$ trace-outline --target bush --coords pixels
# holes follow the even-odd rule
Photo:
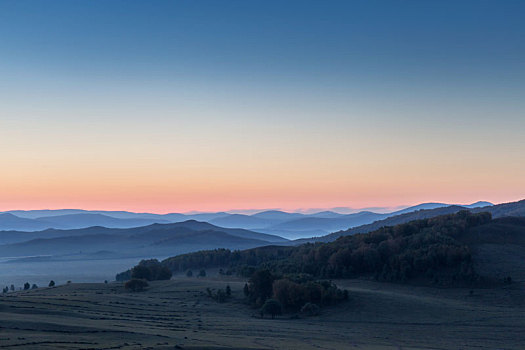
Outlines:
[[[50,287],[54,287],[55,286],[55,282],[52,280],[51,280],[48,285]]]
[[[263,318],[265,313],[271,315],[272,319],[274,319],[276,315],[281,315],[282,313],[282,307],[281,303],[277,300],[273,299],[267,299],[261,309],[261,315]]]
[[[309,303],[304,304],[301,309],[300,311],[301,313],[302,314],[306,316],[316,316],[320,314],[320,307],[317,305],[313,303],[307,302]]]
[[[149,285],[146,280],[140,279],[132,279],[128,281],[127,281],[124,286],[126,290],[129,290],[133,292],[138,292],[143,291],[146,287],[150,286]]]

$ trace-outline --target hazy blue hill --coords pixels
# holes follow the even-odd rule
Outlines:
[[[309,217],[324,218],[338,218],[345,215],[346,214],[335,213],[337,212],[331,211],[324,211],[315,213],[309,215]]]
[[[495,204],[485,201],[480,201],[473,203],[469,205],[461,205],[467,208],[478,208],[483,207],[492,206]]]
[[[484,212],[482,211],[490,212],[494,218],[504,217],[511,216],[525,216],[525,200],[521,200],[516,202],[506,203],[495,205],[472,209],[473,212]]]
[[[245,246],[259,246],[268,245],[268,241],[254,239],[244,238],[226,233],[226,232],[211,230],[205,230],[203,231],[196,231],[177,234],[176,236],[171,237],[158,241],[153,244],[157,245],[170,246],[185,244],[202,245],[204,241],[206,245],[212,245],[215,247],[221,247],[224,245],[236,247]]]
[[[92,253],[102,250],[109,250],[120,256],[140,255],[140,254],[156,256],[164,254],[173,254],[204,249],[223,248],[237,249],[279,243],[287,242],[284,238],[272,235],[241,229],[222,228],[208,223],[189,220],[181,223],[157,224],[126,229],[120,228],[92,227],[81,229],[62,230],[50,229],[36,232],[0,231],[0,257],[42,255],[74,255]]]
[[[262,219],[273,220],[281,221],[295,219],[302,217],[306,216],[305,215],[300,213],[291,213],[275,210],[268,210],[270,211],[265,211],[253,214],[251,217],[260,218]]]
[[[46,209],[42,210],[11,210],[4,213],[9,213],[17,216],[21,218],[35,219],[44,217],[49,216],[65,215],[72,214],[86,213],[90,211],[79,209],[63,209],[51,210]]]
[[[227,216],[232,214],[225,212],[217,212],[215,213],[206,213],[188,214],[184,214],[186,218],[185,220],[191,220],[204,221],[208,222],[214,219]]]
[[[427,210],[436,209],[438,208],[450,206],[450,204],[440,203],[424,203],[417,205],[413,206],[400,210],[389,213],[392,215],[398,215],[416,211],[421,210]]]
[[[48,228],[52,226],[50,223],[43,220],[30,219],[26,218],[22,218],[10,213],[0,214],[0,230],[20,230],[25,231],[42,230]]]
[[[155,223],[167,223],[170,221],[157,219],[148,219],[136,218],[120,219],[100,214],[86,213],[82,213],[78,214],[72,214],[53,216],[48,216],[41,218],[37,218],[37,220],[44,220],[47,222],[52,224],[51,228],[62,228],[69,229],[82,228],[96,226],[101,226],[109,228],[128,228],[149,225]]]
[[[133,235],[142,234],[153,234],[153,232],[168,231],[179,228],[190,229],[194,231],[219,231],[227,233],[231,235],[247,239],[251,239],[260,240],[268,242],[286,242],[286,239],[276,235],[266,234],[243,229],[230,228],[220,227],[206,222],[202,222],[194,220],[188,220],[180,223],[162,224],[155,224],[144,227],[142,227],[125,230],[127,234]]]
[[[223,227],[238,228],[240,227],[248,229],[254,229],[266,227],[272,224],[272,220],[241,214],[230,214],[230,215],[223,217],[216,218],[209,221],[211,223]]]
[[[370,212],[360,212],[353,214],[349,214],[334,218],[312,217],[308,217],[284,222],[271,227],[276,233],[278,230],[293,231],[309,231],[316,230],[321,234],[335,231],[372,222],[379,219],[383,218],[387,215]]]

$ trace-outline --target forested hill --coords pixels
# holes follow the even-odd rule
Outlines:
[[[301,244],[309,242],[329,242],[334,240],[341,236],[350,235],[358,233],[366,233],[374,231],[385,226],[392,226],[409,222],[415,220],[425,219],[448,214],[453,214],[463,210],[467,210],[473,213],[478,213],[487,212],[491,214],[493,218],[512,217],[525,217],[525,200],[481,207],[476,207],[468,208],[456,205],[414,211],[389,217],[385,219],[379,220],[372,223],[350,228],[346,230],[339,231],[323,236],[296,240],[289,243],[292,244]]]
[[[161,263],[175,272],[182,272],[191,269],[220,267],[242,275],[248,275],[256,269],[265,268],[280,274],[304,273],[319,278],[348,278],[370,276],[386,281],[426,280],[433,283],[443,284],[478,281],[481,271],[475,271],[471,247],[474,243],[481,244],[486,237],[478,232],[491,232],[494,227],[502,226],[500,220],[506,220],[504,224],[513,226],[513,237],[506,237],[505,245],[516,239],[519,245],[525,235],[525,220],[492,219],[489,213],[471,213],[465,210],[458,213],[414,221],[390,227],[383,227],[371,233],[343,236],[332,242],[324,243],[309,243],[294,247],[269,246],[240,251],[219,250],[205,251],[182,255],[166,259]],[[491,242],[496,244],[494,236],[490,236]]]

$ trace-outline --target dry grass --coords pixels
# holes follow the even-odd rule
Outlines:
[[[350,290],[351,301],[325,310],[320,317],[296,319],[285,317],[275,320],[252,317],[256,312],[244,305],[242,294],[243,281],[235,280],[176,278],[170,281],[153,282],[147,292],[133,293],[125,291],[121,284],[73,284],[24,292],[9,293],[0,297],[0,349],[275,349],[525,349],[525,343],[525,312],[523,286],[519,284],[504,288],[475,290],[472,296],[467,289],[441,289],[393,285],[361,281],[339,281],[339,285]],[[233,300],[220,305],[208,298],[205,292],[206,287],[224,288],[228,282],[233,288]]]

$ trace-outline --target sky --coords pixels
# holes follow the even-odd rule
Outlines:
[[[497,203],[525,199],[525,3],[521,1],[276,1],[271,0],[207,1],[106,1],[100,0],[52,1],[0,0],[0,210],[74,208],[163,212],[271,208],[391,207],[431,201],[465,204],[483,199]]]

